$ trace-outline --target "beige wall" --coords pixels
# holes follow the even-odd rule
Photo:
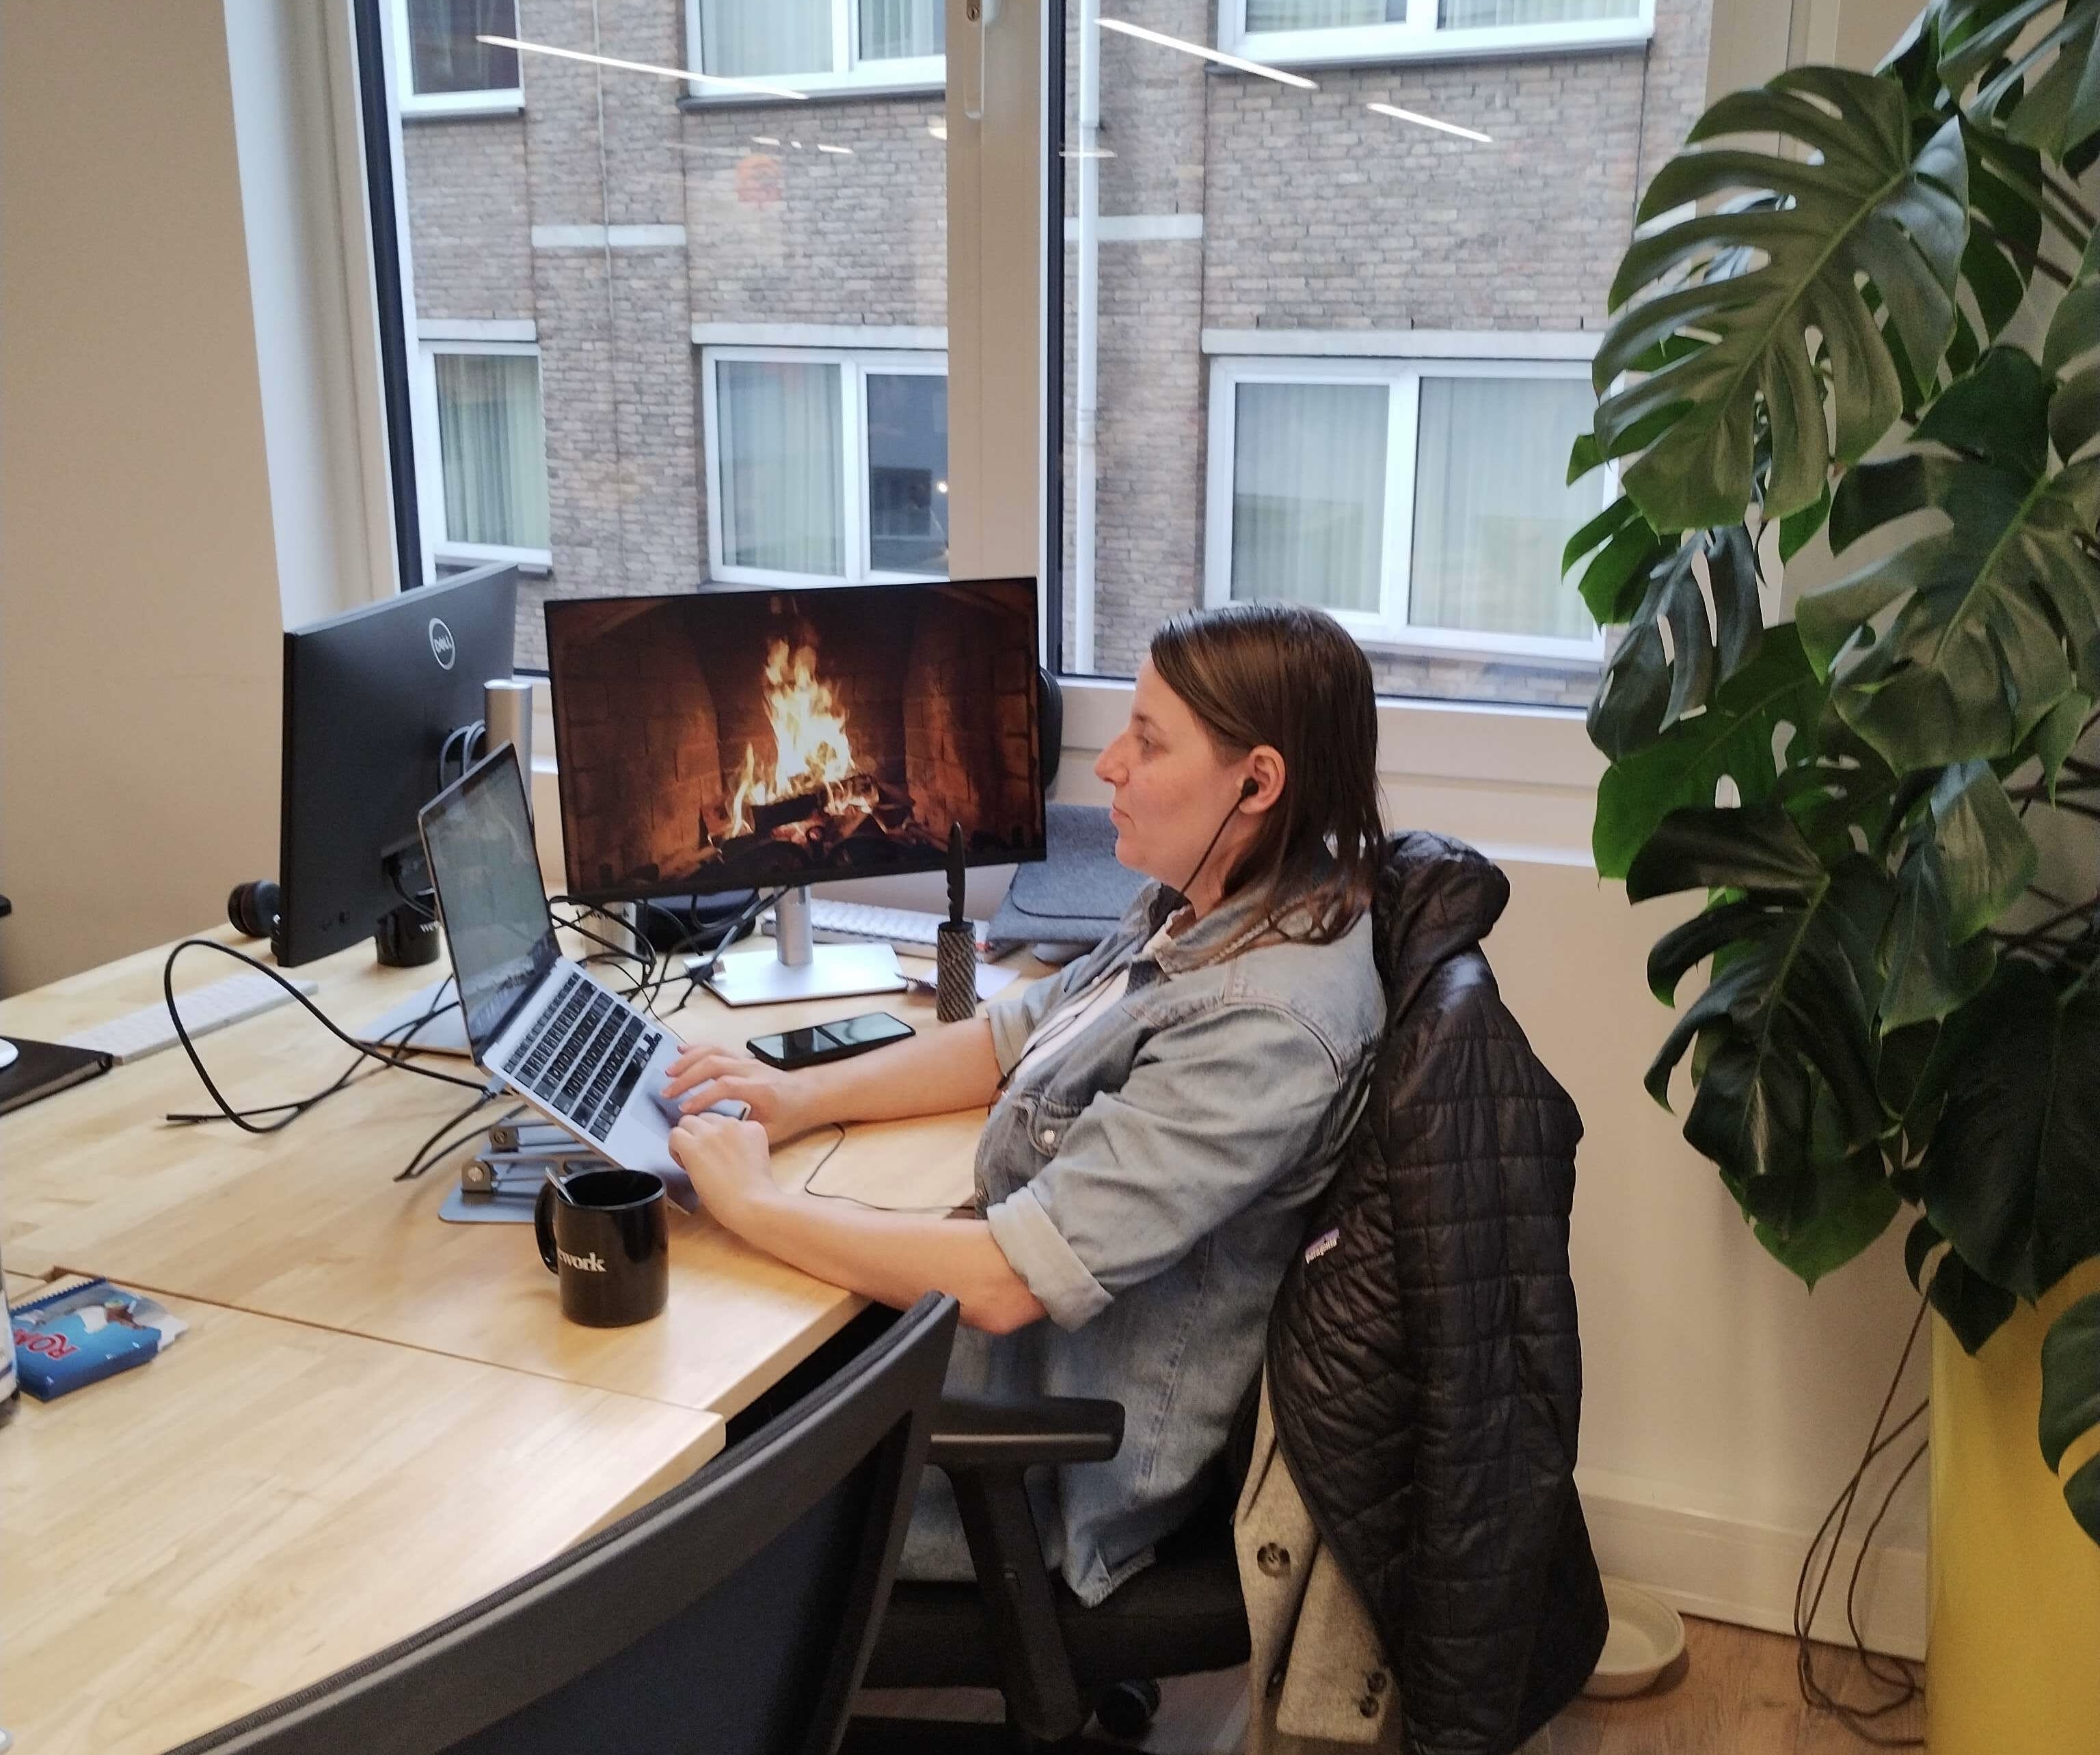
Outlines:
[[[0,884],[16,911],[0,928],[0,991],[14,991],[210,922],[234,882],[274,870],[280,622],[276,562],[222,0],[0,0]]]

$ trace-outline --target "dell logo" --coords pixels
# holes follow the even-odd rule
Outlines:
[[[457,655],[456,644],[451,630],[442,620],[432,618],[428,625],[428,636],[432,655],[442,669],[449,671],[453,668]]]
[[[595,1251],[580,1256],[557,1247],[557,1254],[561,1263],[573,1269],[584,1272],[602,1273],[607,1271],[606,1263]]]

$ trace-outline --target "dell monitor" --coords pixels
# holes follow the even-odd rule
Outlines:
[[[483,716],[485,682],[512,676],[517,574],[513,566],[488,566],[285,633],[279,892],[269,934],[280,965],[303,964],[373,937],[382,962],[428,962],[437,954],[417,832],[418,809],[469,765]]]
[[[733,1004],[880,990],[902,985],[889,946],[810,946],[805,887],[812,882],[943,870],[952,825],[961,825],[967,863],[982,866],[1040,860],[1046,850],[1035,581],[1021,578],[868,585],[717,589],[667,597],[554,600],[545,608],[568,893],[600,902],[780,888],[775,959],[735,958],[741,974],[710,981]]]

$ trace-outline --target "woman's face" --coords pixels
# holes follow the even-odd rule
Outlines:
[[[1113,788],[1111,817],[1118,832],[1116,858],[1123,865],[1176,889],[1185,888],[1221,823],[1227,823],[1191,899],[1199,899],[1212,891],[1259,828],[1259,819],[1281,787],[1281,759],[1265,747],[1229,761],[1224,759],[1193,711],[1159,678],[1148,659],[1139,668],[1129,724],[1097,758],[1093,772]],[[1243,800],[1242,786],[1251,778],[1257,782],[1257,796]]]

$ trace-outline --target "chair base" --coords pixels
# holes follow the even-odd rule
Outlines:
[[[1134,1744],[1082,1735],[1061,1742],[1048,1743],[1030,1738],[1009,1724],[998,1722],[864,1718],[855,1717],[849,1721],[838,1755],[1133,1755]]]

